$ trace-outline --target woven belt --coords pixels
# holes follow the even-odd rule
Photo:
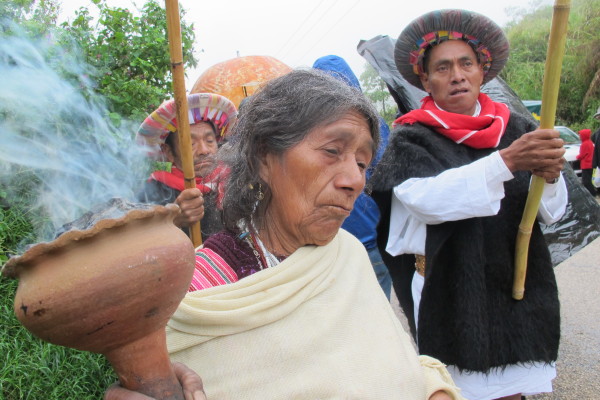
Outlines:
[[[424,255],[417,255],[419,254],[415,255],[416,260],[415,263],[415,268],[418,274],[419,274],[424,277],[425,275],[425,269],[426,259]]]

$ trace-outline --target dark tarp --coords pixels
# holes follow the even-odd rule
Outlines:
[[[600,206],[583,186],[569,164],[565,163],[563,174],[566,180],[569,194],[569,203],[565,214],[561,220],[551,225],[542,227],[555,265],[570,257],[600,235]],[[421,106],[420,101],[427,93],[409,84],[400,74],[396,68],[393,57],[395,40],[387,36],[379,35],[367,41],[361,40],[357,47],[358,53],[370,63],[387,85],[390,93],[398,105],[399,115]],[[490,96],[493,100],[507,104],[513,110],[522,114],[531,116],[532,121],[536,122],[520,99],[510,87],[500,78],[496,78],[482,86],[482,91]]]

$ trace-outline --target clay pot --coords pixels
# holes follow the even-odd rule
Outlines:
[[[166,348],[165,325],[184,296],[191,281],[195,259],[194,248],[188,237],[171,222],[180,210],[175,204],[144,210],[131,210],[122,218],[101,220],[88,230],[66,232],[53,241],[35,245],[19,257],[10,258],[2,273],[19,279],[14,308],[19,321],[36,336],[51,343],[105,355],[118,375],[122,386],[159,399],[184,399],[182,389],[172,369]]]

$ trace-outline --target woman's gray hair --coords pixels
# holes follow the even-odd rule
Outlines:
[[[230,141],[221,149],[219,156],[231,169],[223,201],[223,215],[225,227],[235,231],[240,225],[249,226],[253,223],[257,228],[261,227],[265,213],[271,199],[271,190],[259,176],[260,164],[267,154],[281,155],[298,144],[316,127],[333,123],[349,112],[356,112],[365,117],[374,142],[373,152],[379,147],[379,117],[372,104],[361,91],[346,84],[326,73],[315,70],[296,70],[270,81],[244,103],[244,107],[232,129]]]

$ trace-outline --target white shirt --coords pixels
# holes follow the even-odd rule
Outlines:
[[[424,254],[427,223],[432,225],[475,217],[493,216],[499,212],[501,200],[505,197],[504,182],[514,177],[502,159],[498,151],[465,166],[447,170],[436,176],[425,178],[411,178],[394,188],[392,196],[389,234],[386,250],[390,255],[411,254]],[[566,184],[562,175],[557,183],[545,185],[537,217],[544,223],[548,224],[558,221],[564,213],[568,198]]]

